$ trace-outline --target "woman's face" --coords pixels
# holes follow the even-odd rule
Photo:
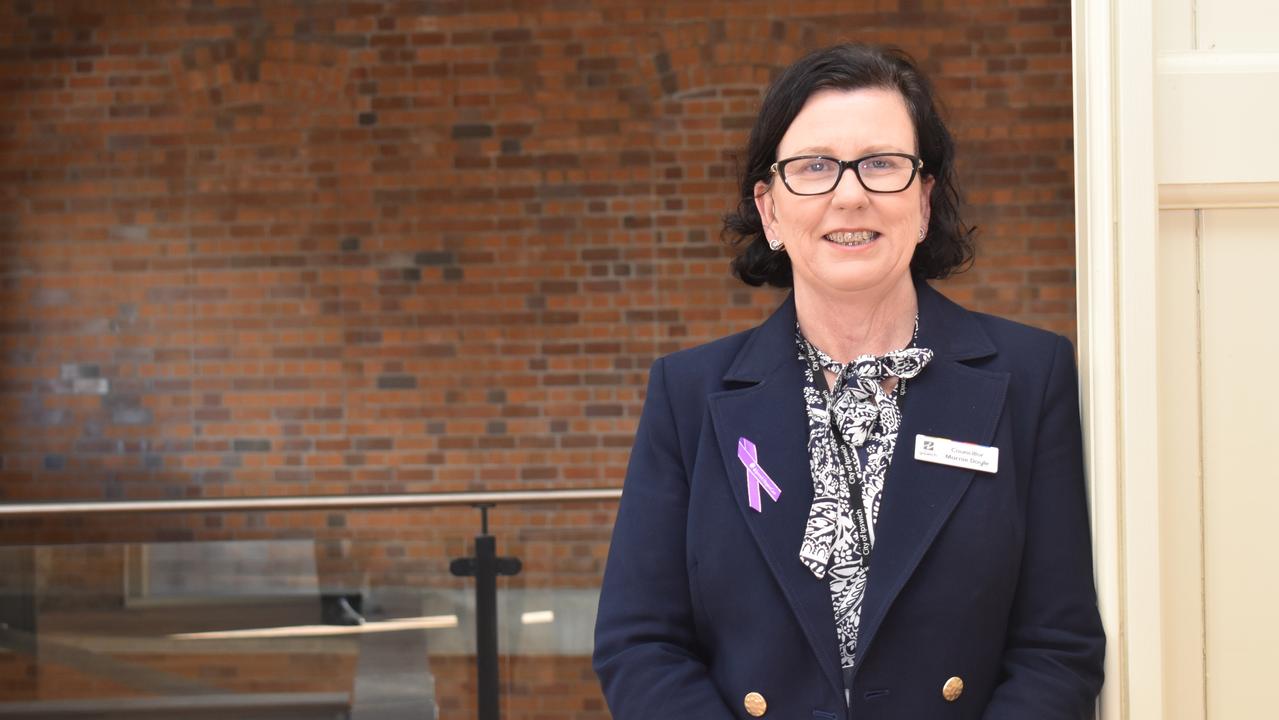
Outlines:
[[[796,295],[819,294],[831,300],[884,295],[910,281],[910,263],[922,229],[927,227],[932,176],[917,175],[906,190],[896,193],[867,192],[850,168],[845,170],[833,192],[805,197],[791,193],[776,174],[769,184],[757,183],[755,200],[768,239],[781,241],[792,265]],[[812,95],[786,131],[778,147],[777,160],[800,155],[821,155],[849,161],[880,151],[917,155],[914,126],[902,96],[897,91],[875,88],[851,90],[822,90]]]

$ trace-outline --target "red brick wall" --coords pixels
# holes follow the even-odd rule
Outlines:
[[[916,54],[941,87],[959,138],[972,218],[982,229],[979,265],[945,289],[973,306],[1067,332],[1074,323],[1068,2],[1009,2],[525,2],[47,1],[6,0],[0,4],[0,204],[2,496],[7,500],[325,493],[616,485],[621,477],[648,364],[656,355],[750,325],[765,315],[778,296],[744,288],[728,277],[717,218],[732,205],[734,162],[763,86],[778,68],[810,48],[848,38],[896,42]]]
[[[508,720],[607,720],[611,717],[599,688],[599,684],[587,657],[555,656],[504,656],[500,659],[501,683],[501,716]],[[437,688],[448,688],[448,692],[440,691],[438,706],[440,720],[467,720],[477,717],[476,678],[473,659],[459,656],[433,656],[428,663]]]
[[[6,651],[0,653],[0,702],[30,701],[39,697],[39,671],[36,663],[29,655]]]
[[[156,672],[160,677],[192,683],[189,694],[201,691],[205,693],[350,693],[354,702],[357,653],[354,643],[312,642],[319,647],[302,652],[268,651],[259,647],[243,652],[116,652],[109,655],[141,673]],[[502,656],[499,663],[502,674],[502,716],[511,720],[608,720],[609,715],[588,658],[564,656]],[[26,685],[0,685],[0,701],[134,698],[148,696],[148,691],[54,662],[43,662],[38,671],[22,657],[0,655],[0,678],[11,677],[6,683],[32,674]],[[425,663],[434,679],[440,720],[462,720],[476,717],[476,671],[473,657],[436,654]]]
[[[168,689],[169,694],[265,693],[323,693],[352,692],[358,657],[357,642],[321,642],[324,648],[292,652],[285,650],[264,650],[259,646],[243,652],[202,652],[198,651],[150,652],[122,651],[100,652],[99,660],[118,660],[122,678],[111,679],[67,665],[46,661],[40,665],[37,699],[50,700],[155,697],[157,689],[147,683],[156,681],[146,675],[153,672],[157,678],[183,684],[181,693]]]

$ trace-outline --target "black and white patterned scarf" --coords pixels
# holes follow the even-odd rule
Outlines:
[[[847,674],[853,665],[864,593],[886,471],[894,450],[901,421],[899,399],[905,392],[906,380],[919,374],[933,357],[933,351],[912,346],[881,356],[862,355],[844,366],[810,343],[796,327],[796,342],[805,377],[804,396],[809,422],[809,458],[814,487],[814,497],[799,558],[818,578],[829,578],[842,666]],[[900,379],[891,394],[883,390],[883,380],[892,376]],[[823,369],[836,374],[835,386],[827,393]],[[853,492],[859,490],[860,507],[853,507]]]

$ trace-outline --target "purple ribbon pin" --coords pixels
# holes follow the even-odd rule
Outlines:
[[[776,502],[781,494],[781,489],[758,464],[758,458],[757,449],[754,443],[744,437],[740,437],[738,442],[737,457],[746,468],[747,486],[750,507],[757,512],[762,512],[762,504],[760,492],[761,486],[766,491],[772,500]]]

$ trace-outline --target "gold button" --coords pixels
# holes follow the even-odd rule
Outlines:
[[[759,692],[750,692],[744,698],[744,705],[748,714],[753,717],[761,717],[766,713],[767,705],[765,698]]]
[[[953,702],[959,698],[962,694],[964,689],[964,683],[961,677],[951,677],[945,683],[942,689],[942,694],[945,700],[949,702]]]

